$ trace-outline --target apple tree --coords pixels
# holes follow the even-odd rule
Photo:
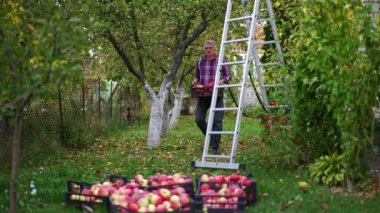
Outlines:
[[[183,61],[188,49],[199,36],[205,31],[212,21],[223,16],[225,9],[225,1],[197,0],[173,0],[153,1],[149,2],[137,0],[121,1],[115,1],[95,4],[99,19],[99,34],[103,36],[114,48],[125,65],[125,70],[133,75],[138,82],[143,86],[150,103],[150,114],[149,127],[148,148],[153,148],[160,145],[160,136],[165,133],[168,122],[166,120],[168,111],[165,107],[169,94],[170,88]]]
[[[47,91],[47,84],[58,84],[63,78],[79,74],[77,65],[79,56],[83,54],[84,42],[86,42],[86,36],[84,26],[80,23],[80,19],[75,15],[74,11],[85,9],[75,2],[45,1],[17,1],[21,3],[11,1],[0,4],[0,89],[0,116],[8,116],[12,118],[13,132],[12,159],[12,163],[10,187],[10,208],[11,212],[17,212],[17,189],[19,169],[20,149],[22,138],[22,124],[24,111],[33,98],[36,98],[43,94]]]

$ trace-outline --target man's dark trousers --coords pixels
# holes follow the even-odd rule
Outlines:
[[[210,107],[211,103],[212,97],[199,97],[195,112],[195,118],[197,125],[201,130],[204,135],[206,135],[207,128],[206,117],[207,112]],[[223,111],[216,111],[214,115],[214,120],[212,128],[212,131],[222,131],[222,124],[224,113]],[[216,152],[219,148],[219,144],[221,139],[221,135],[219,134],[217,135],[211,135],[210,142],[210,147]],[[223,98],[222,96],[217,98],[216,107],[217,108],[222,108],[224,107]]]

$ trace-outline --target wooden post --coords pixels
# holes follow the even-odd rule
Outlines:
[[[100,77],[98,77],[98,103],[99,117],[99,121],[101,121],[101,95],[100,97],[101,93],[100,95],[101,84]]]
[[[112,93],[113,87],[112,89],[113,86],[112,81],[111,79],[110,86],[110,118],[112,121],[112,112],[113,108],[112,110],[113,104],[113,91]]]
[[[85,80],[83,75],[82,90],[82,118],[84,122],[85,120]]]
[[[61,84],[59,82],[58,88],[59,108],[60,124],[60,140],[61,144],[64,144],[65,140],[64,136],[64,132],[63,117],[62,100]]]

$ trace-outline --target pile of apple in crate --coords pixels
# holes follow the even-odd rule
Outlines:
[[[67,181],[66,203],[78,207],[94,208],[104,204],[110,213],[155,212],[179,212],[183,213],[192,212],[216,212],[237,213],[244,212],[247,205],[255,204],[256,200],[256,183],[251,177],[251,175],[241,175],[234,173],[227,175],[212,175],[205,173],[198,176],[194,182],[189,176],[176,173],[171,175],[157,173],[149,177],[145,178],[140,174],[130,179],[126,177],[114,176],[107,177],[106,180],[98,183],[90,183],[79,181]]]

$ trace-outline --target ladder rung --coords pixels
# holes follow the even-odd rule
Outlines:
[[[267,84],[269,85],[264,85],[261,87],[269,88],[278,87],[279,86],[283,86],[283,84]]]
[[[244,42],[249,41],[249,38],[241,38],[243,39],[238,39],[228,40],[224,42],[224,44],[233,43]]]
[[[233,131],[210,131],[209,134],[215,135],[216,134],[220,135],[221,134],[235,134],[235,132]]]
[[[229,155],[205,155],[205,157],[214,158],[218,158],[231,159],[231,156]]]
[[[276,41],[274,40],[270,41],[268,41],[254,42],[255,45],[259,45],[272,44],[276,43]]]
[[[235,61],[233,62],[229,62],[219,63],[222,65],[230,65],[239,64],[243,64],[246,62],[244,61]]]
[[[233,163],[215,162],[198,161],[194,161],[193,163],[192,161],[192,166],[195,167],[212,168],[229,169],[234,169],[245,168],[245,164]]]
[[[228,111],[237,110],[240,108],[236,107],[227,107],[225,108],[215,108],[214,111]]]
[[[258,66],[263,66],[261,67],[276,65],[281,65],[281,63],[279,62],[272,62],[270,63],[258,64]]]
[[[259,23],[263,22],[267,22],[271,19],[269,18],[261,18],[263,19],[258,19],[257,22]]]
[[[227,20],[229,22],[240,21],[241,20],[252,19],[252,16],[246,16],[242,17],[234,18]]]
[[[238,87],[242,87],[242,83],[238,83],[240,84],[225,84],[214,86],[217,88],[227,88]]]

